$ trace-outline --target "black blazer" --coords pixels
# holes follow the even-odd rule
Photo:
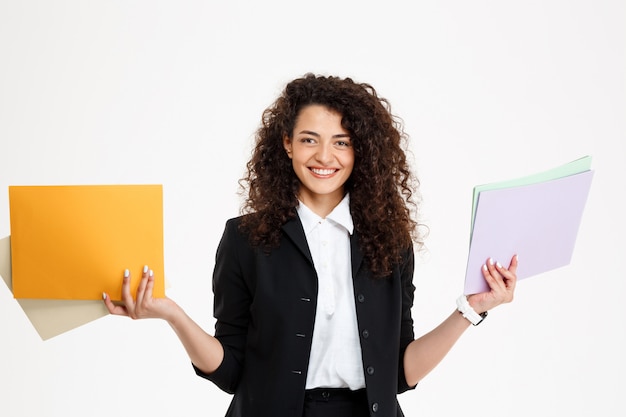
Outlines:
[[[302,417],[305,392],[305,385],[313,331],[317,296],[317,277],[302,225],[298,217],[284,224],[280,246],[267,254],[262,248],[252,248],[246,236],[238,229],[240,217],[228,221],[217,251],[213,279],[214,313],[217,320],[215,334],[224,347],[224,360],[215,372],[206,374],[194,366],[197,374],[215,383],[218,387],[234,396],[227,413],[227,417]],[[403,415],[396,398],[397,394],[410,389],[404,376],[403,355],[407,346],[414,338],[411,310],[415,288],[412,283],[414,260],[412,247],[387,279],[373,279],[363,260],[358,244],[357,232],[351,238],[351,255],[355,302],[368,401],[371,416],[397,417]]]

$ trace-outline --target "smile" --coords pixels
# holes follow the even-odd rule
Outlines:
[[[321,176],[328,176],[338,171],[337,169],[324,169],[314,168],[310,168],[311,171],[315,174]]]

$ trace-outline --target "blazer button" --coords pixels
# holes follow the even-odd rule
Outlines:
[[[372,410],[375,414],[378,411],[379,407],[378,402],[377,404],[376,402],[372,404]]]
[[[357,297],[358,302],[363,303],[365,300],[365,296],[362,294],[358,294]]]
[[[369,337],[369,331],[366,329],[362,331],[362,337],[366,339]]]
[[[375,372],[374,367],[370,366],[368,367],[367,367],[366,371],[368,375],[373,375]]]

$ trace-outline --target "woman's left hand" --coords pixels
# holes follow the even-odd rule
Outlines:
[[[517,280],[516,272],[518,264],[518,258],[515,254],[511,260],[507,269],[499,263],[490,258],[482,268],[482,272],[485,279],[490,288],[490,291],[469,295],[467,298],[469,303],[476,312],[481,313],[489,310],[501,304],[511,302],[514,296],[514,292]]]

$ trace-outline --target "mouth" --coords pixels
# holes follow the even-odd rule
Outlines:
[[[319,177],[327,177],[332,175],[338,171],[338,169],[333,169],[327,168],[321,169],[323,168],[309,168],[310,171],[314,174]]]

